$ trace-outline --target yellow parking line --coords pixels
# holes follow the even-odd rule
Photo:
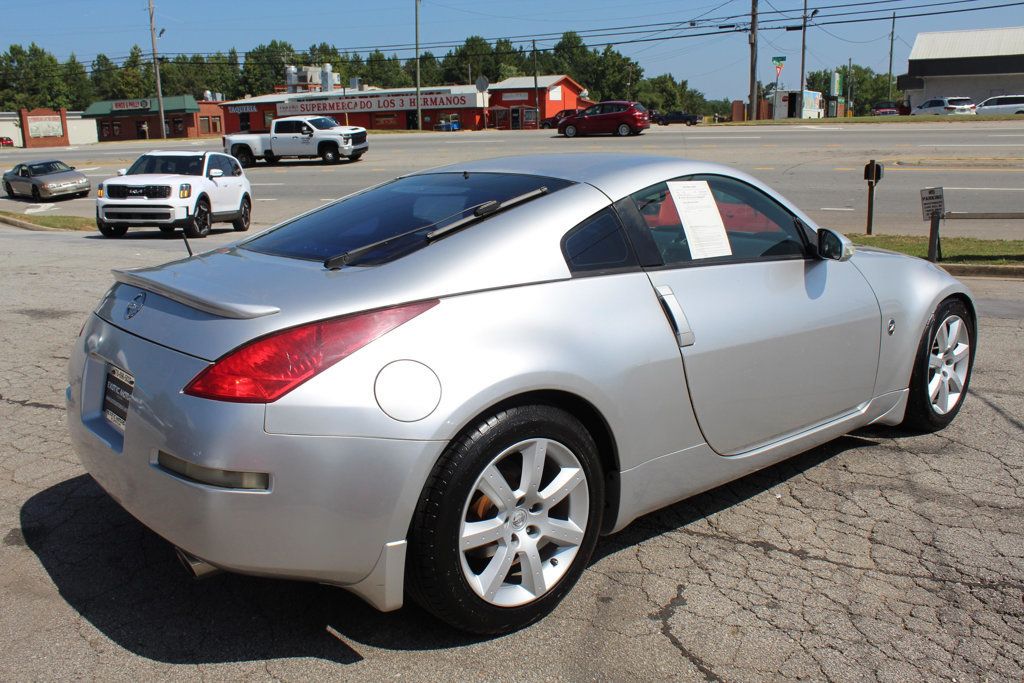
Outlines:
[[[949,167],[945,168],[931,167],[920,167],[916,168],[902,167],[895,167],[893,168],[887,168],[886,171],[916,171],[939,172],[983,172],[987,173],[998,172],[1024,173],[1024,168],[965,168]]]
[[[833,169],[835,171],[853,171],[858,169],[852,168],[842,167],[838,167]]]
[[[774,170],[774,167],[765,167],[761,166],[763,167],[754,167],[754,170]]]

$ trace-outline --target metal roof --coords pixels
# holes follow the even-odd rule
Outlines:
[[[529,89],[534,87],[534,76],[518,76],[509,78],[499,82],[494,83],[489,86],[489,90]],[[537,87],[542,87],[547,88],[552,86],[569,77],[566,75],[562,74],[560,75],[545,75],[537,77]]]
[[[143,100],[148,100],[149,105],[148,109],[119,110],[113,111],[113,103],[120,100],[101,101],[93,102],[82,114],[83,119],[101,116],[135,116],[153,114],[159,114],[159,104],[156,96],[138,99]],[[193,96],[189,95],[167,96],[163,98],[165,113],[194,113],[199,112],[199,107]]]
[[[909,58],[910,61],[925,60],[1024,55],[1024,27],[999,28],[940,32],[918,33]]]
[[[284,103],[288,101],[317,100],[365,97],[370,96],[405,95],[415,95],[415,87],[406,87],[402,88],[357,90],[336,90],[329,92],[314,91],[293,93],[280,92],[217,103],[222,106],[233,105]],[[477,91],[474,85],[453,85],[449,86],[421,86],[421,95],[426,96],[432,94],[475,94]]]

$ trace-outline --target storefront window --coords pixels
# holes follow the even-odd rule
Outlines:
[[[111,135],[111,127],[108,121],[101,124],[101,138],[109,138]]]
[[[209,134],[210,130],[210,118],[202,115],[199,119],[199,130],[200,134]]]
[[[270,111],[264,111],[264,127],[266,130],[270,130],[271,124],[275,116],[274,112]]]
[[[222,129],[221,124],[221,118],[222,117],[218,116],[211,117],[212,131],[215,133],[220,133]]]
[[[174,126],[174,130],[179,133],[183,131],[184,128],[183,119],[179,117],[173,118]]]
[[[120,123],[115,121],[112,125],[113,135],[114,136],[116,137],[120,135]]]

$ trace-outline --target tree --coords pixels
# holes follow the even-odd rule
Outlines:
[[[97,98],[103,100],[115,99],[118,88],[118,68],[104,53],[99,53],[93,61],[90,78]]]
[[[155,95],[155,80],[152,73],[152,65],[143,55],[141,48],[137,45],[133,45],[128,57],[117,72],[115,83],[115,90],[112,99],[136,99]]]
[[[479,75],[484,75],[492,81],[496,79],[497,71],[495,65],[493,51],[489,43],[482,36],[470,36],[465,41],[463,45],[448,53],[441,62],[442,76],[445,83],[468,83],[475,80]]]
[[[67,107],[70,101],[68,90],[63,78],[62,66],[53,55],[32,42],[26,50],[20,45],[11,45],[8,51],[0,55],[0,108],[7,110],[26,108],[30,109],[42,107],[53,108]]]
[[[255,95],[270,93],[274,92],[274,87],[285,82],[285,67],[296,62],[296,53],[289,42],[273,40],[268,45],[261,44],[246,53],[244,64],[241,70],[241,79],[242,92]]]
[[[375,50],[367,57],[364,78],[367,83],[383,87],[404,87],[412,84],[408,74],[402,69],[400,61],[396,55],[389,57],[379,50]]]
[[[423,52],[420,57],[420,82],[423,87],[430,86],[435,86],[444,84],[441,65],[437,58],[430,52]],[[414,58],[405,61],[403,69],[408,76],[411,84],[415,85],[416,63]]]
[[[76,110],[83,110],[96,99],[94,89],[83,65],[78,60],[73,52],[62,66],[64,81],[68,91],[69,108]]]

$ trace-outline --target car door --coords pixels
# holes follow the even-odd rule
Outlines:
[[[649,187],[633,195],[634,223],[642,223],[641,232],[654,247],[662,265],[648,268],[650,280],[677,329],[683,364],[693,408],[705,440],[721,455],[744,453],[854,411],[873,397],[881,333],[880,310],[871,288],[853,263],[819,259],[810,247],[810,233],[783,205],[751,184],[727,176],[707,175],[683,178]]]
[[[937,113],[936,108],[942,105],[940,100],[929,100],[919,105],[915,113],[924,115],[925,114],[932,114]]]
[[[32,188],[31,173],[27,165],[21,165],[18,170],[18,175],[12,180],[11,184],[16,193],[21,195],[28,196],[32,195]]]
[[[210,199],[212,213],[222,213],[229,210],[229,198],[230,190],[228,186],[229,181],[225,179],[225,169],[221,162],[221,155],[215,154],[208,154],[206,160],[205,175],[207,179],[207,193]],[[223,175],[215,176],[213,171],[218,171]]]
[[[300,154],[301,146],[299,140],[299,128],[300,122],[296,121],[275,121],[273,125],[273,131],[271,139],[273,153],[279,156],[296,156]]]
[[[242,191],[241,170],[231,158],[220,154],[213,154],[215,167],[220,169],[224,173],[221,177],[213,179],[217,185],[220,193],[220,204],[222,208],[216,210],[220,212],[227,212],[236,211],[240,205]]]
[[[577,128],[580,133],[589,133],[593,131],[594,122],[602,111],[603,105],[597,104],[584,110],[577,120]]]

